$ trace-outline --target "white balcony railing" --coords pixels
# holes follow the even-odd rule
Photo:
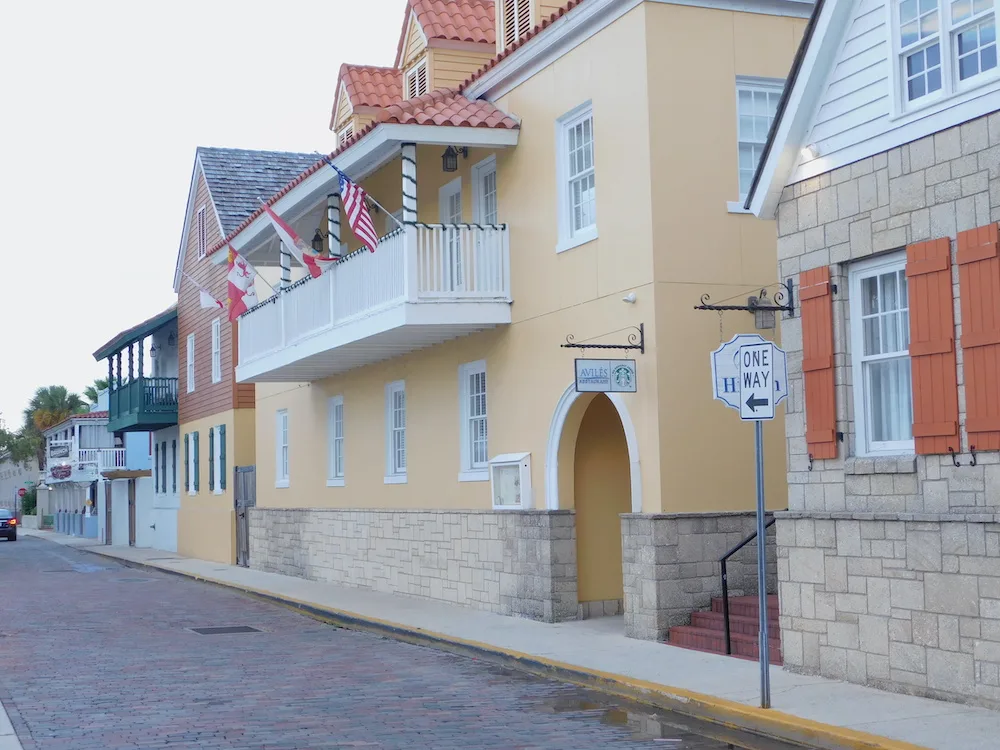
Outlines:
[[[101,472],[105,471],[120,470],[125,469],[126,465],[126,450],[123,448],[96,448],[94,449],[79,449],[78,454],[78,463],[83,464],[96,464]]]
[[[122,448],[78,448],[75,440],[49,441],[48,448],[46,473],[49,481],[91,481],[104,472],[126,469],[126,450]]]
[[[302,340],[318,332],[350,323],[390,307],[404,303],[510,301],[508,232],[506,225],[468,225],[414,224],[383,237],[375,253],[362,250],[352,253],[318,279],[304,278],[244,314],[239,321],[239,363],[243,365]],[[456,307],[455,322],[461,322],[461,311]]]

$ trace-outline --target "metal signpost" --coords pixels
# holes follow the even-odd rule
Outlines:
[[[762,708],[770,708],[769,643],[766,580],[766,550],[763,446],[762,422],[774,419],[776,406],[787,397],[787,373],[785,352],[772,343],[755,334],[739,334],[711,354],[714,398],[724,402],[728,407],[738,411],[742,420],[754,422],[755,433],[756,483],[759,610],[759,652]]]

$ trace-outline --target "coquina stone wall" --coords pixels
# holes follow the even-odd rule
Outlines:
[[[802,361],[802,325],[799,316],[782,319],[782,344],[788,353],[790,397],[786,402],[789,512],[777,516],[782,643],[785,664],[790,668],[901,691],[998,706],[1000,654],[1000,454],[979,452],[973,465],[965,432],[966,404],[961,340],[962,322],[955,241],[958,233],[1000,220],[1000,114],[989,115],[785,188],[778,210],[779,277],[797,279],[802,271],[829,265],[836,290],[833,296],[834,365],[837,430],[843,434],[836,459],[810,461],[807,448]],[[955,311],[960,443],[956,447],[958,467],[950,455],[858,457],[855,426],[848,277],[852,263],[917,242],[950,237]]]
[[[574,619],[578,616],[575,526],[573,511],[507,511],[501,512],[252,508],[249,512],[250,566],[255,569],[392,593],[420,596],[548,622]]]

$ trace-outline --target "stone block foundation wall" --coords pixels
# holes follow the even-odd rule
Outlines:
[[[804,514],[792,512],[778,515],[778,568],[783,657],[786,668],[918,695],[1000,708],[1000,516],[993,515],[861,514]]]
[[[718,561],[728,551],[756,530],[756,517],[753,512],[706,514],[622,514],[624,591],[626,636],[649,640],[663,640],[671,626],[689,624],[692,610],[709,609],[712,597],[721,595],[721,567]],[[757,544],[754,540],[728,560],[728,583],[731,596],[757,594]],[[777,592],[775,530],[773,525],[767,533],[768,593]]]
[[[250,566],[255,569],[380,591],[426,597],[548,622],[576,619],[578,613],[575,527],[573,511],[509,511],[501,512],[252,508],[249,512]]]

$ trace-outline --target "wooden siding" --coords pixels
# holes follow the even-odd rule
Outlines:
[[[416,16],[411,13],[409,27],[404,45],[402,59],[399,67],[404,69],[410,66],[413,61],[422,54],[427,45],[426,40]]]
[[[492,59],[495,54],[494,48],[489,45],[483,45],[483,52],[438,48],[433,48],[428,52],[429,86],[431,90],[445,87],[452,88],[457,87]]]
[[[958,428],[958,401],[953,292],[951,269],[950,239],[945,238],[907,246],[906,270],[909,304],[913,407],[913,432],[917,454],[945,454],[951,450],[961,452]]]
[[[970,446],[980,451],[1000,450],[1000,258],[997,223],[959,233],[957,257],[959,268],[962,330],[961,337],[964,359],[964,379],[966,391],[966,429]]]
[[[252,407],[254,402],[254,384],[236,385],[234,371],[235,360],[233,343],[237,335],[236,324],[227,323],[225,311],[201,309],[198,285],[206,289],[218,299],[225,301],[227,266],[213,264],[209,258],[198,259],[196,232],[186,231],[186,249],[178,302],[179,422],[183,424],[208,416],[247,406]],[[208,246],[212,247],[223,238],[203,175],[198,174],[193,213],[202,205],[210,206],[206,212],[208,219],[207,236]],[[212,321],[221,316],[220,339],[222,380],[218,383],[212,383]],[[195,392],[188,393],[187,370],[187,338],[192,332],[195,336]]]
[[[347,121],[351,116],[353,111],[345,85],[341,81],[338,91],[338,95],[337,110],[335,118],[335,130],[338,131],[343,128]]]
[[[806,439],[810,457],[818,459],[831,459],[837,457],[836,419],[833,351],[832,293],[829,267],[822,267],[803,272],[800,277],[800,293],[803,339],[803,366],[805,393]]]

